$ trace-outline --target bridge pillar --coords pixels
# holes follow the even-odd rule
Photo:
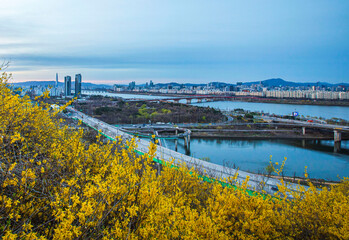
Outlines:
[[[190,145],[188,147],[188,141],[189,143],[188,138],[189,137],[184,137],[184,143],[185,153],[186,155],[190,155],[190,147],[189,149]]]
[[[302,134],[305,135],[306,133],[306,127],[302,127]]]
[[[175,151],[178,151],[178,140],[176,137],[175,142]],[[178,134],[178,129],[175,129],[175,136],[179,135]]]
[[[173,99],[174,103],[179,103],[179,99],[174,99],[174,101]]]
[[[334,141],[336,142],[340,142],[341,140],[341,132],[337,131],[339,130],[334,130]]]
[[[341,142],[334,142],[334,153],[336,153],[340,151],[341,147]]]
[[[184,136],[184,145],[186,150],[190,152],[190,135],[186,135],[188,136]]]
[[[191,99],[186,99],[186,103],[189,104],[191,104]]]
[[[202,99],[200,98],[196,100],[198,101],[196,102],[201,103],[202,101]]]
[[[334,151],[335,153],[339,151],[340,151],[341,147],[341,132],[337,131],[339,130],[334,130]]]

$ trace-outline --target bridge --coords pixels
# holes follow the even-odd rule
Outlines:
[[[302,134],[305,135],[306,133],[306,128],[320,129],[333,131],[334,135],[334,152],[338,152],[339,151],[341,147],[342,133],[349,133],[349,126],[345,126],[330,124],[325,123],[309,122],[297,120],[285,119],[274,117],[270,117],[266,116],[268,117],[262,117],[263,121],[284,123],[296,126],[302,128]]]
[[[263,189],[267,194],[273,195],[277,191],[277,185],[281,184],[280,180],[272,178],[268,178],[264,176],[243,171],[208,162],[203,160],[191,157],[161,146],[158,146],[155,158],[161,161],[172,163],[175,165],[180,165],[184,163],[189,168],[193,167],[198,170],[204,171],[211,177],[218,179],[227,179],[232,177],[238,173],[237,178],[237,182],[241,184],[249,177],[248,188],[252,190],[259,191]],[[66,108],[72,113],[72,117],[80,120],[86,125],[99,131],[112,139],[120,136],[124,143],[125,141],[135,137],[123,131],[119,128],[108,124],[95,118],[91,117],[80,112],[71,107]],[[143,153],[147,153],[149,148],[149,141],[142,139],[137,139],[137,151]],[[297,184],[288,183],[289,188],[293,191],[297,191]],[[288,197],[292,197],[292,193],[288,193]]]
[[[83,90],[82,89],[81,94],[85,94],[90,95],[88,94],[95,95],[104,95],[108,93],[110,93],[104,90]]]
[[[235,99],[237,97],[232,96],[210,95],[190,95],[192,96],[187,96],[171,97],[158,99],[146,99],[140,98],[142,99],[138,99],[126,100],[128,101],[132,101],[159,102],[171,102],[178,103],[182,100],[186,100],[186,104],[191,104],[193,100],[197,100],[197,103],[205,102],[220,101]]]

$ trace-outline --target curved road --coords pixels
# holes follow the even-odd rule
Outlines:
[[[167,148],[161,146],[157,146],[156,158],[170,163],[173,159],[175,165],[179,165],[184,163],[189,167],[195,167],[195,169],[204,169],[209,176],[218,179],[226,179],[234,176],[238,170],[238,176],[237,180],[240,184],[249,176],[249,189],[257,191],[261,189],[261,182],[264,181],[265,185],[264,190],[269,194],[274,194],[277,190],[277,185],[281,183],[279,180],[271,178],[267,179],[266,177],[259,175],[239,170],[229,168],[208,162],[182,154]],[[78,111],[71,107],[66,107],[72,114],[71,118],[76,118],[82,121],[89,126],[101,131],[106,135],[114,139],[118,136],[121,136],[123,140],[131,139],[134,136],[123,132],[117,127],[110,125],[95,118],[93,118]],[[137,150],[143,153],[147,153],[149,148],[149,141],[141,139],[137,139]],[[297,191],[297,184],[288,183],[291,190]],[[293,197],[290,193],[288,196]]]

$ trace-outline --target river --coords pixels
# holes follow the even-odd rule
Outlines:
[[[232,110],[238,108],[240,108],[251,111],[256,111],[268,113],[272,113],[280,115],[289,115],[293,112],[297,112],[301,115],[315,117],[321,117],[326,119],[330,119],[334,117],[349,120],[349,107],[339,106],[300,105],[292,104],[286,104],[264,103],[251,102],[229,101],[222,101],[218,102],[211,102],[195,103],[191,105],[206,107],[208,106],[222,110]]]
[[[307,166],[309,177],[314,178],[319,178],[329,180],[337,180],[344,177],[349,177],[349,141],[342,141],[342,149],[340,153],[333,153],[333,141],[327,141],[323,140],[318,142],[311,140],[301,141],[303,140],[253,140],[219,139],[209,139],[195,138],[191,140],[190,155],[196,158],[208,158],[210,162],[223,165],[228,163],[231,167],[238,167],[242,170],[248,171],[256,173],[264,171],[269,164],[270,154],[272,157],[272,161],[281,164],[284,158],[287,158],[284,170],[285,176],[303,176],[305,167]],[[166,140],[165,146],[174,150],[175,145],[174,140]],[[183,140],[179,140],[178,145],[178,151],[185,154]]]

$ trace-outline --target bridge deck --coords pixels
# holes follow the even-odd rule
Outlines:
[[[349,132],[349,126],[336,125],[332,124],[320,123],[312,122],[308,122],[296,120],[285,119],[273,117],[263,117],[262,119],[266,121],[274,121],[282,123],[291,124],[296,125],[294,126],[305,127],[316,128],[323,129],[338,130],[342,132]]]

